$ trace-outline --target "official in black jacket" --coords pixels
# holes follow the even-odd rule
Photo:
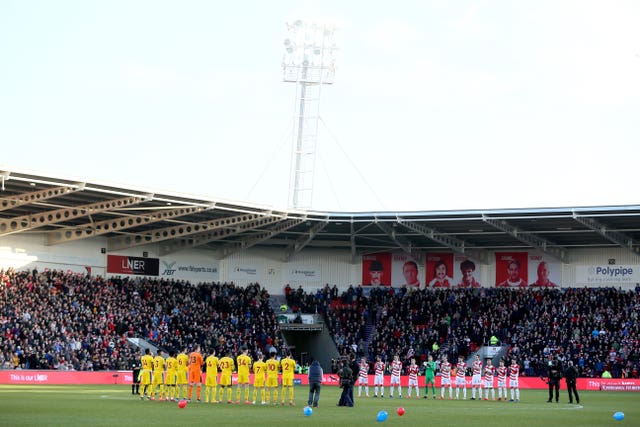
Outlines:
[[[551,403],[553,399],[553,393],[555,389],[555,402],[558,403],[559,399],[560,380],[561,380],[563,374],[563,370],[562,365],[555,355],[551,355],[548,364],[548,372],[549,394],[549,398],[547,402]]]
[[[578,369],[574,365],[572,361],[568,361],[568,366],[565,370],[564,374],[566,381],[569,398],[569,403],[573,403],[573,395],[575,395],[576,404],[580,404],[580,400],[576,385],[578,374]]]

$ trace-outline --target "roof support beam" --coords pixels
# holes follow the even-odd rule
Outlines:
[[[354,229],[354,225],[353,220],[350,224],[350,246],[351,260],[351,264],[355,264],[356,262],[357,253],[356,248],[356,234]]]
[[[108,251],[120,250],[146,244],[161,242],[166,240],[189,236],[199,233],[203,233],[224,228],[233,227],[255,221],[265,217],[261,214],[244,214],[240,215],[191,224],[184,224],[158,229],[146,234],[140,234],[114,237],[109,239],[108,244]]]
[[[47,245],[51,245],[76,240],[92,237],[143,225],[150,224],[160,221],[200,212],[206,209],[202,207],[188,206],[169,210],[157,211],[152,214],[131,216],[125,216],[118,218],[96,222],[75,227],[71,229],[51,231],[47,233]]]
[[[35,203],[83,190],[85,185],[84,183],[79,183],[76,185],[55,187],[37,191],[0,198],[0,211],[18,207],[24,205]]]
[[[500,219],[495,219],[483,214],[482,218],[484,222],[498,229],[507,233],[516,239],[533,247],[538,249],[563,263],[568,263],[567,256],[567,252],[566,248],[554,244],[554,243],[536,235],[528,232],[524,232],[516,227],[511,225],[504,220]]]
[[[96,213],[104,212],[133,205],[138,204],[148,199],[148,197],[135,196],[103,201],[95,203],[43,212],[38,214],[21,216],[7,219],[0,219],[0,236],[1,236],[36,228],[90,215]]]
[[[398,236],[394,228],[387,223],[383,222],[376,222],[377,226],[384,232],[386,233],[388,237],[392,240],[407,254],[414,257],[412,248],[413,244],[409,240],[402,236]]]
[[[289,260],[293,254],[299,252],[315,238],[315,237],[328,223],[327,221],[323,221],[317,223],[310,227],[308,231],[305,235],[301,236],[292,244],[288,246],[285,250],[284,258],[283,258],[285,262]]]
[[[590,217],[578,215],[574,210],[572,214],[573,219],[583,225],[596,232],[608,240],[637,255],[640,255],[640,244],[632,239],[632,238],[620,232],[614,230],[610,230],[603,224]]]
[[[402,225],[415,231],[432,240],[449,248],[456,253],[461,254],[474,259],[484,264],[489,264],[489,256],[487,250],[473,249],[473,246],[460,239],[441,233],[435,229],[401,218],[397,218],[397,222]]]
[[[159,251],[159,255],[166,255],[187,248],[192,248],[216,241],[227,237],[231,237],[245,232],[254,229],[266,226],[281,221],[282,217],[276,216],[242,215],[240,217],[252,217],[252,219],[247,221],[237,222],[231,226],[227,224],[212,228],[208,231],[199,233],[187,238],[177,239],[172,236],[166,238],[172,240],[161,245]]]
[[[225,258],[241,250],[247,249],[261,242],[271,238],[303,222],[306,219],[288,219],[277,224],[270,229],[253,234],[240,239],[240,241],[231,243],[225,245],[218,251],[220,259]]]

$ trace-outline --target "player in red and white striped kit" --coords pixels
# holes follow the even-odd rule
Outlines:
[[[448,361],[446,356],[443,356],[442,361],[440,365],[441,383],[441,395],[440,400],[444,399],[445,387],[448,387],[449,391],[449,399],[452,399],[451,373],[451,365]]]
[[[394,389],[394,385],[397,385],[398,393],[399,398],[402,398],[402,391],[401,387],[400,378],[402,367],[402,363],[399,359],[399,355],[395,355],[391,365],[390,390],[389,397],[393,399]]]
[[[462,356],[460,356],[456,365],[456,391],[455,395],[456,399],[459,399],[459,393],[461,387],[463,390],[463,400],[466,400],[466,381],[465,374],[467,366]]]
[[[478,354],[476,354],[475,359],[472,364],[472,395],[471,400],[475,400],[476,396],[476,388],[478,392],[478,399],[482,401],[482,392],[481,388],[482,382],[482,373],[483,363]]]
[[[366,397],[369,397],[368,373],[369,369],[369,365],[366,358],[362,357],[359,366],[359,371],[357,383],[358,383],[358,397],[362,397],[361,396],[363,385],[365,388],[365,393]]]
[[[486,365],[484,369],[484,384],[485,396],[484,400],[488,400],[489,394],[489,389],[491,392],[491,396],[492,400],[495,400],[494,379],[495,372],[495,368],[492,364],[491,359],[488,359]]]
[[[508,369],[509,375],[510,400],[512,403],[514,400],[514,393],[515,395],[515,402],[519,402],[519,386],[518,382],[519,372],[520,367],[517,363],[516,359],[514,357],[511,364]]]
[[[411,398],[412,387],[415,387],[416,397],[419,398],[418,377],[419,367],[416,363],[415,358],[411,358],[411,363],[407,369],[407,373],[409,378],[408,381],[408,385],[407,398]]]
[[[497,376],[498,396],[499,402],[502,398],[504,392],[504,400],[507,401],[507,389],[506,380],[508,369],[504,365],[504,361],[500,359],[499,366],[496,371]]]
[[[384,396],[384,377],[385,363],[381,360],[381,356],[377,356],[376,361],[374,365],[374,397],[378,397],[378,392],[380,392],[380,397],[383,398]]]

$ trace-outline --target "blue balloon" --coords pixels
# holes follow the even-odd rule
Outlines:
[[[306,407],[305,407],[303,411],[305,416],[311,416],[313,412],[312,408],[308,406]]]
[[[382,422],[386,421],[388,417],[388,413],[387,412],[383,410],[384,411],[379,411],[377,415],[377,420],[378,422]]]
[[[616,420],[620,421],[624,419],[624,413],[619,411],[613,414],[613,418]]]

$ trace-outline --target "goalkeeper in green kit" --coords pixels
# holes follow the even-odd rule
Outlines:
[[[423,363],[425,370],[425,391],[424,398],[426,399],[428,398],[429,384],[431,384],[431,388],[433,393],[433,399],[436,399],[435,382],[435,375],[436,365],[431,355],[429,355],[427,361]]]

